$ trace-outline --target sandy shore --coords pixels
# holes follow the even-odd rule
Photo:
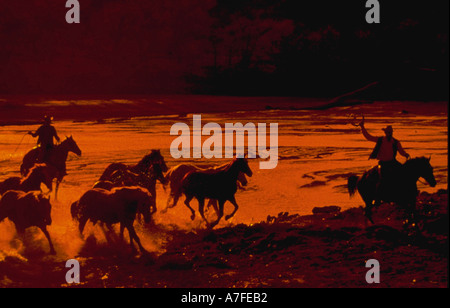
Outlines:
[[[365,262],[369,259],[377,259],[380,264],[381,283],[376,287],[446,287],[448,283],[447,269],[448,259],[448,192],[442,190],[434,194],[422,193],[418,199],[419,227],[405,224],[405,212],[391,204],[382,204],[374,213],[375,225],[368,225],[359,207],[340,212],[322,213],[303,216],[281,213],[276,217],[268,217],[266,221],[250,225],[242,224],[210,231],[202,229],[188,231],[157,224],[146,228],[142,232],[151,232],[156,238],[163,239],[162,251],[154,251],[147,255],[135,255],[127,245],[118,242],[98,243],[91,237],[87,238],[77,258],[81,266],[81,284],[77,287],[146,287],[153,288],[226,287],[374,287],[365,282]],[[35,251],[22,253],[24,257],[15,255],[0,255],[0,287],[66,287],[64,261],[60,256],[50,256]]]

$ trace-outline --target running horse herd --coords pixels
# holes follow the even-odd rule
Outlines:
[[[246,158],[235,158],[231,162],[213,168],[203,169],[187,164],[177,165],[169,170],[159,150],[153,150],[135,165],[128,165],[121,163],[113,163],[108,166],[95,184],[70,206],[71,216],[78,224],[81,235],[87,222],[91,221],[94,225],[99,222],[112,229],[112,225],[119,223],[121,239],[126,228],[130,237],[130,245],[134,250],[134,240],[142,253],[146,252],[133,226],[137,214],[142,215],[146,223],[150,222],[152,215],[157,211],[156,202],[156,182],[170,186],[170,195],[163,213],[176,205],[180,197],[184,194],[186,198],[184,202],[191,212],[191,219],[195,220],[195,210],[189,205],[193,198],[197,199],[199,213],[206,223],[207,227],[211,229],[219,223],[224,214],[224,204],[228,201],[234,205],[234,211],[225,217],[227,221],[237,212],[238,206],[235,196],[239,186],[245,186],[247,182],[246,176],[251,177],[252,173]],[[46,163],[39,162],[35,148],[26,154],[20,167],[21,177],[13,177],[0,182],[0,223],[7,217],[14,223],[18,234],[22,234],[28,227],[35,226],[40,228],[48,240],[51,254],[56,254],[47,227],[52,223],[51,214],[50,193],[53,187],[53,182],[56,178],[55,195],[56,200],[59,185],[66,174],[66,160],[70,151],[81,157],[81,151],[72,136],[68,138],[55,147]],[[372,221],[371,209],[382,201],[394,202],[414,211],[416,197],[418,192],[416,183],[421,176],[432,186],[436,185],[430,160],[422,157],[409,160],[404,165],[403,177],[398,179],[399,186],[380,195],[378,190],[379,174],[374,167],[359,177],[351,176],[348,180],[348,189],[351,196],[358,190],[366,205],[365,210],[366,217]],[[208,205],[213,207],[217,216],[216,221],[210,222],[204,217],[205,199],[208,199]],[[45,194],[41,190],[42,183],[50,190]]]

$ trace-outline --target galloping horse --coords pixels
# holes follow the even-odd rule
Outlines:
[[[248,165],[247,159],[243,158],[236,158],[225,168],[223,170],[205,171],[193,171],[189,173],[183,178],[180,189],[181,193],[184,193],[186,197],[185,204],[191,211],[191,219],[194,220],[195,216],[195,212],[190,206],[190,201],[195,197],[198,201],[200,214],[207,224],[208,228],[212,228],[218,224],[223,215],[224,205],[226,201],[230,201],[235,207],[233,212],[224,218],[227,220],[234,216],[238,208],[234,195],[237,191],[237,181],[240,171],[251,177],[253,173],[252,172]],[[218,200],[219,204],[219,211],[217,219],[213,223],[209,223],[204,216],[204,204],[205,198]]]
[[[82,196],[78,202],[74,202],[71,206],[71,212],[72,218],[78,221],[80,234],[82,234],[87,221],[90,220],[94,225],[99,221],[111,225],[116,223],[120,223],[120,234],[122,239],[124,230],[126,227],[130,237],[130,245],[134,250],[133,239],[137,243],[141,251],[145,253],[146,251],[142,245],[139,238],[136,233],[133,224],[137,213],[144,215],[144,220],[147,224],[151,219],[151,213],[150,208],[154,207],[153,199],[150,193],[146,189],[138,187],[120,187],[111,189],[111,191],[98,188],[89,190]]]
[[[145,155],[136,165],[131,166],[121,163],[112,163],[107,167],[99,179],[99,181],[108,181],[114,183],[118,183],[118,181],[124,181],[127,183],[122,186],[140,186],[147,189],[156,201],[156,180],[158,180],[164,185],[166,182],[162,173],[167,171],[168,169],[163,156],[161,155],[160,150],[152,150],[150,154]]]
[[[10,190],[4,194],[0,200],[0,222],[7,218],[14,222],[17,231],[20,235],[24,233],[25,229],[34,226],[40,228],[48,240],[51,254],[56,254],[47,228],[47,226],[52,224],[51,213],[51,205],[48,199],[38,192],[36,191],[27,192]]]
[[[405,208],[413,214],[415,210],[416,198],[418,193],[417,182],[420,177],[424,178],[431,187],[435,187],[436,182],[430,162],[429,158],[421,157],[408,160],[401,167],[395,181],[396,185],[391,187],[380,186],[380,174],[377,166],[365,172],[362,176],[358,177],[354,175],[348,178],[348,189],[350,196],[353,196],[357,189],[365,204],[365,215],[373,224],[372,215],[372,207],[379,205],[381,201],[388,202],[395,202],[396,204]]]
[[[55,174],[54,178],[56,178],[55,199],[57,199],[57,194],[59,186],[63,178],[66,174],[66,162],[69,152],[72,152],[81,157],[82,152],[71,135],[70,137],[66,137],[66,139],[52,149],[49,155],[48,161],[46,161],[47,164],[55,167],[58,172]],[[23,162],[20,167],[20,172],[22,176],[26,176],[35,163],[43,163],[39,161],[39,151],[42,150],[37,147],[35,147],[24,156]]]
[[[45,184],[47,188],[51,191],[52,189],[52,181],[57,171],[55,167],[44,164],[35,164],[30,170],[27,176],[23,178],[19,177],[11,177],[0,183],[0,195],[4,194],[7,190],[15,190],[27,192],[32,191],[41,191],[41,183]]]
[[[146,174],[140,173],[134,173],[128,170],[121,170],[121,169],[114,171],[111,175],[110,180],[104,180],[98,181],[94,184],[93,188],[100,188],[110,190],[117,187],[125,187],[136,186],[141,187],[147,189],[151,193],[153,201],[156,205],[156,181],[159,180],[162,184],[166,184],[166,180],[164,175],[159,165],[151,165]],[[156,206],[153,210],[156,211]]]
[[[165,177],[166,182],[170,182],[170,193],[169,197],[167,201],[167,207],[162,211],[165,212],[170,208],[175,207],[181,195],[181,191],[180,189],[182,180],[187,173],[194,171],[206,171],[204,172],[212,171],[210,172],[218,171],[226,169],[230,165],[227,163],[222,165],[210,168],[204,169],[191,164],[181,164],[174,167],[170,168]],[[248,182],[244,173],[240,172],[238,176],[238,184],[244,186],[248,185]],[[217,200],[210,199],[207,207],[211,205],[215,210],[218,215]],[[169,203],[173,200],[172,204]]]

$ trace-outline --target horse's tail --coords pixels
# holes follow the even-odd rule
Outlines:
[[[72,219],[77,220],[78,220],[78,211],[79,213],[78,209],[79,201],[76,201],[71,204],[71,213]]]
[[[172,174],[174,170],[174,168],[170,168],[172,169],[169,169],[167,173],[164,176],[164,180],[165,184],[163,184],[164,190],[169,183],[170,183]]]
[[[185,191],[185,186],[186,182],[185,182],[188,177],[193,171],[191,171],[186,174],[183,177],[176,187],[171,187],[172,190],[171,193],[173,196],[173,205],[172,207],[176,206],[177,203],[179,199]]]
[[[0,196],[0,222],[1,222],[8,216],[7,213],[7,212],[3,205],[1,199],[2,201],[1,194]]]
[[[359,180],[358,176],[354,175],[353,175],[349,177],[348,180],[347,186],[350,196],[354,196],[355,192],[356,194],[358,180]]]

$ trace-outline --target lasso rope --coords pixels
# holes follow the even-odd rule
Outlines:
[[[27,133],[23,135],[19,143],[12,154],[10,154],[10,157],[12,157],[17,151],[22,144],[22,143],[24,139],[28,134],[28,131]]]

